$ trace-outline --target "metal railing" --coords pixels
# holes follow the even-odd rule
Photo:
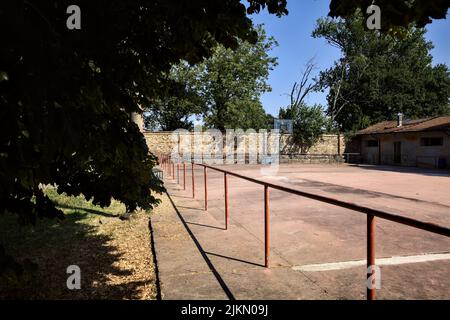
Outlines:
[[[444,236],[450,237],[450,228],[432,223],[411,218],[392,213],[371,208],[330,197],[315,194],[267,182],[213,166],[191,162],[192,182],[192,197],[195,198],[195,179],[194,166],[202,167],[204,172],[204,206],[205,212],[208,208],[207,171],[209,169],[224,174],[225,218],[225,230],[228,230],[229,222],[228,193],[228,176],[232,176],[238,178],[263,186],[264,196],[264,266],[269,269],[270,243],[270,218],[269,195],[269,189],[277,190],[315,200],[365,214],[367,215],[367,266],[368,270],[367,277],[374,285],[376,280],[375,267],[374,269],[376,256],[375,249],[375,234],[376,218],[379,218]],[[180,164],[182,165],[184,176],[184,190],[186,190],[186,163],[177,163],[177,171],[175,174],[175,164],[169,156],[160,155],[161,166],[171,177],[179,182],[180,170]],[[367,300],[374,300],[376,291],[375,285],[367,288]]]

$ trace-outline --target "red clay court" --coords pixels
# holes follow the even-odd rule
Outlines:
[[[224,173],[207,170],[208,211],[204,211],[204,168],[195,166],[195,200],[192,199],[192,187],[191,166],[187,165],[185,191],[183,170],[179,170],[179,184],[166,173],[166,187],[180,218],[185,224],[214,275],[224,293],[224,297],[207,291],[208,283],[177,273],[176,265],[180,268],[189,260],[177,247],[172,247],[172,255],[161,253],[157,243],[165,244],[157,239],[156,246],[161,273],[161,280],[169,298],[192,298],[186,290],[170,290],[178,285],[199,286],[206,292],[198,298],[226,298],[249,299],[366,299],[367,218],[365,214],[281,191],[269,189],[270,209],[270,269],[264,268],[264,186],[228,175],[229,230],[225,231],[224,198]],[[321,195],[443,226],[450,227],[450,172],[409,168],[373,166],[281,164],[275,176],[264,175],[259,165],[226,165],[217,167],[245,176],[314,194]],[[381,290],[377,290],[377,299],[450,299],[450,238],[378,218],[376,222],[376,262],[381,268]],[[195,273],[195,266],[191,265],[190,270]],[[164,274],[171,274],[170,280]]]

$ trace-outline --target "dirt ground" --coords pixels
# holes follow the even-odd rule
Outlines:
[[[37,265],[37,269],[19,283],[13,281],[0,286],[0,298],[7,299],[156,299],[156,280],[151,247],[149,228],[150,214],[142,211],[134,213],[125,221],[118,218],[125,208],[115,201],[110,208],[103,209],[92,205],[80,197],[75,198],[60,196],[50,190],[50,196],[58,201],[60,207],[65,213],[66,217],[63,221],[41,220],[34,226],[17,227],[16,216],[2,216],[0,223],[0,239],[7,253],[19,261],[26,259]],[[78,265],[81,270],[81,290],[68,290],[66,283],[68,276],[66,272],[68,265]]]

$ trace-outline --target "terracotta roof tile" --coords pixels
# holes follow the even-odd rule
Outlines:
[[[380,134],[390,133],[405,132],[432,131],[450,131],[450,116],[443,116],[441,117],[437,117],[424,119],[414,120],[407,120],[403,121],[403,125],[401,127],[397,127],[397,121],[387,121],[381,122],[364,129],[357,132],[357,135]]]

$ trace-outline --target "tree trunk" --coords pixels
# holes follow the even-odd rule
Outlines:
[[[338,143],[337,147],[338,153],[338,155],[341,155],[341,147],[340,143],[341,139],[340,130],[338,130],[337,136],[338,140],[337,143]]]
[[[136,123],[138,126],[141,132],[144,132],[144,120],[142,114],[134,113],[134,111],[131,115],[131,117],[132,121]]]

